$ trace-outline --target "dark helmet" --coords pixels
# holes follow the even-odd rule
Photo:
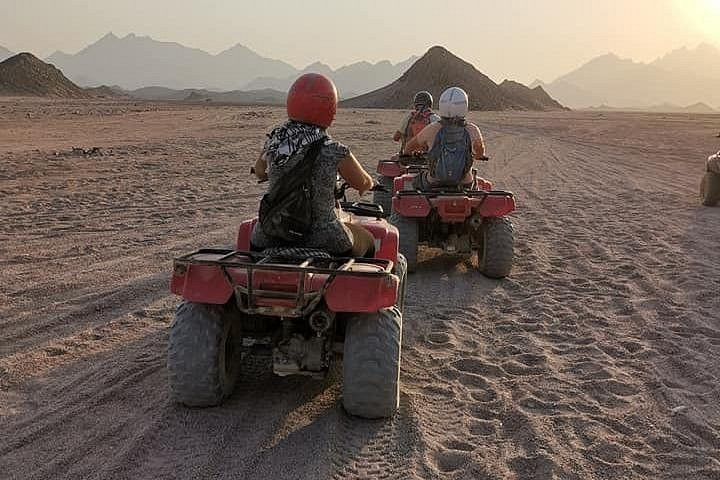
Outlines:
[[[418,110],[431,109],[433,105],[433,98],[431,94],[427,91],[421,91],[416,93],[414,97],[413,104]]]

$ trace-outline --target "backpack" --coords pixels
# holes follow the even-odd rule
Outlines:
[[[411,114],[406,131],[406,138],[409,139],[414,137],[422,131],[425,127],[431,123],[432,111],[428,109],[424,111],[416,111]]]
[[[321,139],[310,145],[303,157],[298,163],[284,174],[281,181],[274,182],[270,189],[261,199],[258,222],[264,233],[270,237],[287,244],[302,244],[310,230],[312,225],[312,197],[311,192],[313,167],[325,139]]]
[[[472,166],[472,148],[470,136],[464,124],[443,124],[436,137],[432,147],[428,154],[433,163],[431,170],[431,175],[434,180],[433,184],[453,186],[459,185],[461,181]]]

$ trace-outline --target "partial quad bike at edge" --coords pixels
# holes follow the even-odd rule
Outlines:
[[[373,258],[334,258],[322,251],[299,248],[274,249],[254,253],[250,247],[250,235],[257,218],[240,224],[236,249],[202,249],[175,259],[171,285],[172,292],[183,297],[170,331],[168,355],[169,382],[173,399],[188,406],[217,406],[231,393],[241,371],[241,358],[258,348],[272,349],[273,372],[281,376],[290,375],[325,376],[337,356],[343,356],[343,405],[348,413],[365,418],[391,417],[398,407],[399,399],[402,317],[406,274],[406,260],[398,253],[398,230],[386,221],[381,210],[374,204],[343,202],[342,207],[347,220],[362,225],[375,236],[376,252]]]
[[[720,202],[720,152],[709,157],[706,163],[706,172],[701,180],[700,191],[701,203],[706,206],[717,206]]]
[[[478,269],[486,276],[492,278],[504,278],[510,273],[514,260],[514,227],[508,216],[516,207],[513,194],[507,191],[493,190],[491,182],[477,176],[477,172],[473,169],[474,181],[470,188],[454,187],[442,187],[426,191],[417,190],[413,185],[415,173],[406,173],[394,178],[391,222],[398,228],[400,239],[400,252],[406,257],[409,271],[414,271],[417,264],[418,246],[423,245],[442,249],[447,253],[471,256],[477,254]]]

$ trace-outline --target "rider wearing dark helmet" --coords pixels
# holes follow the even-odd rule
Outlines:
[[[311,195],[312,225],[301,246],[320,249],[337,256],[364,256],[373,250],[374,239],[370,233],[362,227],[342,221],[334,193],[338,174],[352,187],[363,193],[373,186],[372,179],[345,145],[332,139],[326,131],[335,118],[337,103],[337,90],[331,79],[319,74],[305,74],[298,78],[289,90],[287,101],[288,120],[275,128],[269,133],[262,152],[255,165],[255,173],[260,180],[268,179],[271,190],[275,183],[288,181],[287,174],[302,161],[307,160],[306,155],[314,145],[320,144],[312,165],[311,182]],[[253,248],[260,249],[286,246],[284,242],[267,234],[259,221],[253,229],[251,240]]]
[[[402,154],[410,154],[414,152],[406,150],[406,146],[409,140],[415,136],[427,126],[432,123],[440,120],[440,117],[432,112],[433,100],[432,95],[426,91],[421,91],[415,94],[413,101],[414,110],[406,114],[403,119],[398,130],[394,134],[393,141],[402,141],[400,152]]]

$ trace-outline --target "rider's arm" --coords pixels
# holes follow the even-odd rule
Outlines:
[[[254,172],[258,179],[262,181],[267,180],[267,162],[265,152],[263,152],[258,158],[255,163]]]
[[[393,137],[393,140],[396,141],[396,142],[401,140],[402,138],[402,134],[400,131],[396,131]]]
[[[347,156],[341,160],[338,166],[338,171],[341,177],[353,188],[357,190],[362,194],[369,190],[373,185],[373,181],[371,177],[360,164],[351,152],[348,152]]]
[[[476,160],[480,160],[485,154],[485,147],[483,138],[481,133],[479,129],[475,124],[469,123],[466,127],[471,139],[472,145],[473,158]]]

